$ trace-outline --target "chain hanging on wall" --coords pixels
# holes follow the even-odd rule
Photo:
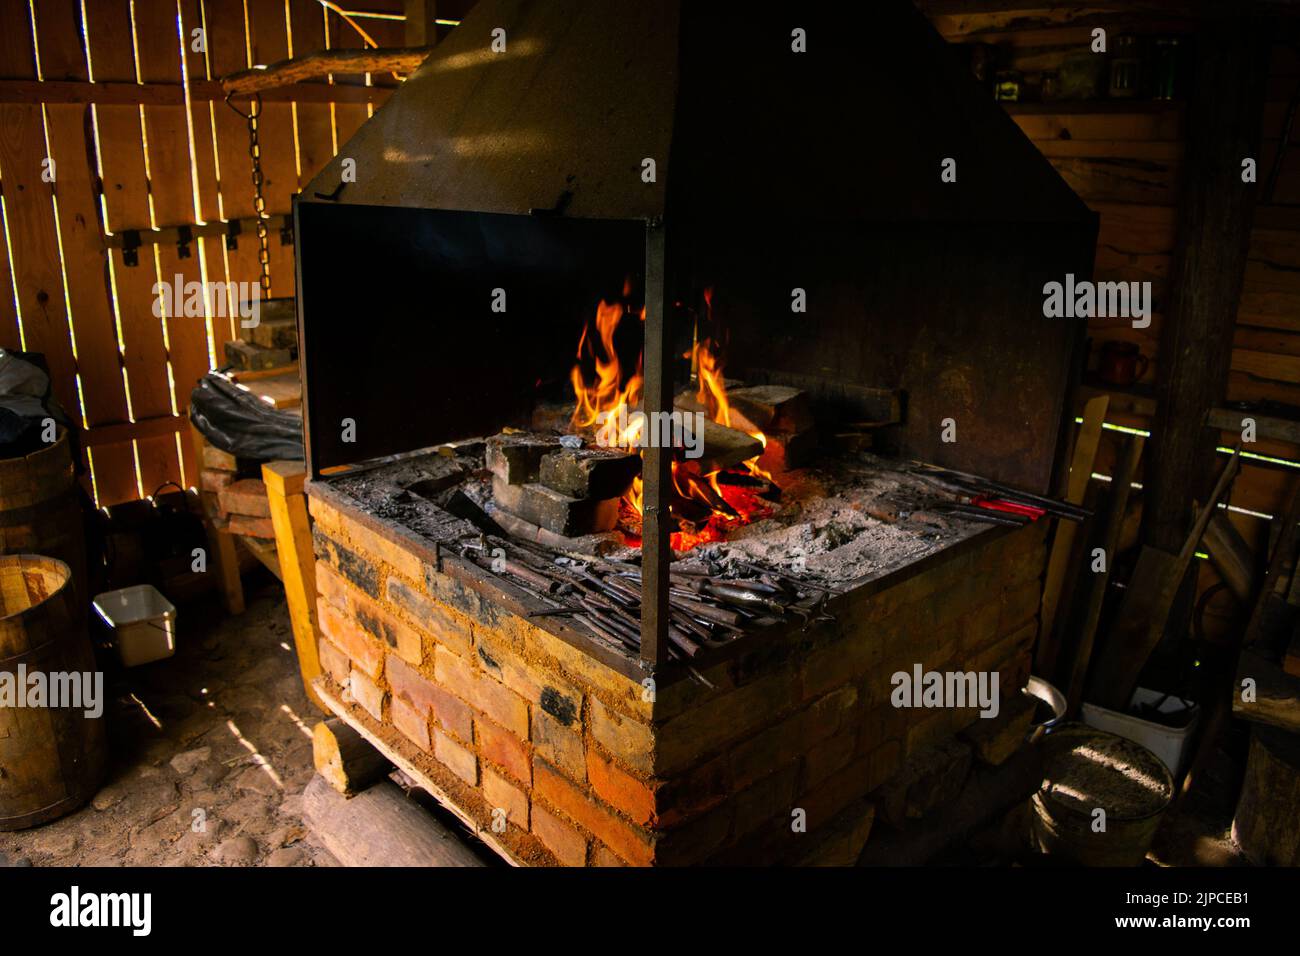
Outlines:
[[[246,122],[249,133],[249,153],[252,169],[252,181],[254,189],[254,207],[257,235],[261,293],[264,301],[270,298],[271,284],[270,276],[267,217],[263,190],[264,178],[262,170],[259,137],[259,123],[263,105],[260,94],[253,95],[249,112],[245,113],[233,104],[230,93],[225,100],[226,104]]]

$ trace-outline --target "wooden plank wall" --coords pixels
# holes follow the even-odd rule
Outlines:
[[[1095,279],[1152,282],[1155,310],[1150,328],[1134,329],[1128,321],[1091,320],[1089,368],[1095,371],[1101,344],[1112,340],[1134,342],[1151,364],[1136,388],[1092,387],[1112,393],[1108,425],[1150,430],[1163,306],[1178,222],[1178,203],[1186,117],[1181,102],[1099,100],[1089,103],[1046,103],[1007,105],[1012,117],[1080,196],[1100,215]],[[1276,401],[1294,407],[1282,416],[1300,418],[1300,121],[1298,117],[1272,201],[1257,207],[1246,284],[1239,308],[1227,400]],[[1006,10],[994,13],[933,15],[932,21],[951,43],[990,42],[1006,52],[1013,67],[1029,73],[1058,68],[1068,57],[1086,54],[1094,26],[1106,27],[1110,40],[1125,32],[1154,36],[1190,36],[1195,24],[1168,14],[1137,16],[1072,5],[1069,9]],[[1232,521],[1254,547],[1261,547],[1269,525],[1263,516],[1278,515],[1300,472],[1300,448],[1293,444],[1262,439],[1244,449],[1256,457],[1246,458],[1230,499]],[[1281,41],[1273,46],[1258,177],[1261,191],[1278,149],[1288,102],[1300,87],[1300,54]],[[1122,434],[1109,429],[1102,442],[1095,473],[1110,477],[1120,457]],[[1231,599],[1222,593],[1210,604],[1207,625],[1212,633],[1224,627],[1237,611]],[[1202,592],[1220,580],[1207,562],[1201,562],[1200,584]],[[1223,446],[1231,446],[1241,435],[1224,432]]]
[[[175,244],[142,244],[135,267],[107,242],[114,234],[199,224],[251,217],[253,208],[247,125],[224,102],[193,93],[229,72],[316,50],[366,45],[362,30],[379,46],[403,46],[402,0],[355,0],[331,6],[312,0],[0,0],[0,81],[163,84],[185,91],[172,105],[52,101],[0,102],[0,347],[42,353],[51,373],[54,395],[80,427],[87,487],[101,507],[151,494],[167,482],[195,485],[198,468],[181,429],[194,382],[222,358],[224,343],[237,333],[229,306],[224,316],[155,315],[155,282],[171,279],[257,282],[256,235],[247,227],[233,250],[219,237],[196,238],[183,250]],[[287,214],[295,194],[374,110],[370,103],[266,103],[261,139],[269,215]],[[294,294],[293,242],[274,229],[271,236],[272,295]],[[339,85],[396,85],[394,77],[335,77]],[[197,30],[204,30],[205,46],[194,42]],[[54,180],[42,176],[53,160]],[[333,8],[360,12],[346,17]]]

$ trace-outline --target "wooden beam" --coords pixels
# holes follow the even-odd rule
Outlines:
[[[1252,412],[1217,407],[1211,409],[1207,417],[1207,424],[1212,428],[1241,433],[1246,419],[1254,420],[1257,437],[1287,442],[1300,445],[1300,421],[1256,414]]]
[[[303,815],[327,849],[346,867],[480,867],[486,865],[460,838],[391,782],[384,781],[351,799],[336,793],[324,779],[317,775],[303,791]]]
[[[185,86],[177,83],[155,82],[150,83],[16,80],[0,80],[0,104],[20,103],[179,106],[196,101],[224,101],[226,94],[219,81],[196,81],[190,85],[188,99]],[[269,101],[293,101],[303,103],[384,103],[396,87],[362,86],[304,82],[288,87],[268,89],[262,92],[263,99]],[[249,99],[250,93],[236,94],[235,99]]]
[[[227,95],[250,94],[318,79],[330,74],[383,73],[410,74],[427,58],[431,51],[429,47],[409,48],[324,50],[270,64],[266,67],[239,71],[223,78],[220,84]]]
[[[1232,357],[1232,336],[1244,278],[1257,186],[1242,181],[1242,159],[1258,156],[1268,60],[1267,36],[1259,24],[1243,18],[1208,23],[1197,38],[1194,84],[1188,111],[1198,122],[1188,124],[1178,238],[1169,286],[1169,303],[1161,333],[1157,412],[1144,486],[1144,540],[1153,547],[1173,553],[1182,542],[1192,501],[1205,496],[1217,436],[1204,426],[1210,410],[1224,399]]]
[[[324,712],[325,706],[316,695],[313,682],[321,673],[318,651],[318,633],[316,603],[316,586],[313,543],[305,493],[305,464],[300,461],[276,461],[263,464],[262,474],[268,497],[276,540],[281,579],[284,587],[301,675],[308,698]]]
[[[316,724],[313,730],[313,759],[316,770],[338,793],[350,796],[365,790],[389,774],[393,768],[392,763],[378,751],[352,727],[338,717],[332,717]]]

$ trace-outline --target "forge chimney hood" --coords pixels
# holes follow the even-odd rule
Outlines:
[[[589,219],[705,218],[719,216],[758,220],[1081,222],[1090,216],[1084,206],[909,0],[879,0],[864,4],[817,3],[773,14],[740,2],[688,3],[677,0],[483,0],[303,191],[306,202],[329,196],[338,203],[511,214],[550,213]],[[941,163],[956,160],[956,182],[941,181]],[[344,182],[343,162],[355,161],[355,181]],[[793,51],[795,30],[803,31],[807,52]],[[654,182],[643,176],[647,159],[654,162]]]

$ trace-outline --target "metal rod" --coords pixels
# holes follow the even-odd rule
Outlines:
[[[653,671],[666,663],[669,647],[668,570],[671,559],[669,536],[668,491],[671,487],[671,470],[672,449],[658,447],[657,435],[652,433],[643,454],[643,483],[641,641],[640,654],[643,665]],[[672,409],[671,369],[668,364],[666,305],[665,231],[661,220],[647,222],[646,243],[643,410],[651,423]]]

